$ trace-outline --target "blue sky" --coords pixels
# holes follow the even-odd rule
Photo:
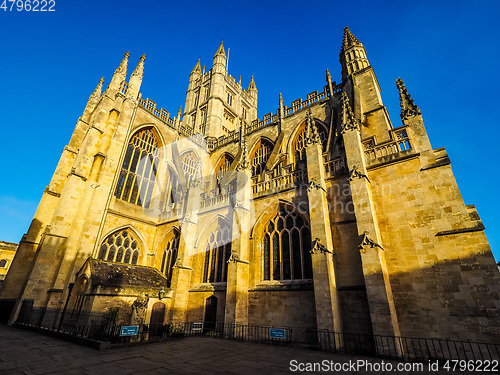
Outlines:
[[[496,188],[500,182],[496,168],[497,144],[493,139],[499,126],[497,109],[500,75],[496,72],[500,59],[500,32],[496,24],[500,11],[500,1],[421,1],[417,2],[349,1],[310,2],[298,1],[181,2],[177,1],[58,1],[53,12],[0,11],[1,54],[0,121],[3,142],[0,151],[3,182],[0,186],[0,240],[18,242],[28,227],[44,188],[49,182],[62,150],[69,140],[75,124],[100,77],[104,76],[107,84],[125,51],[131,51],[129,75],[144,52],[147,56],[141,92],[175,115],[184,102],[189,74],[198,59],[209,69],[220,40],[229,48],[229,72],[247,86],[253,73],[259,92],[259,118],[277,108],[280,91],[286,105],[325,85],[325,69],[329,68],[335,81],[340,82],[340,66],[338,59],[344,26],[348,26],[364,45],[381,87],[383,100],[396,127],[400,124],[396,78],[401,77],[422,113],[433,148],[445,146],[452,161],[452,168],[466,204],[475,204],[482,219],[494,254],[500,261],[500,234],[498,230],[500,206]]]

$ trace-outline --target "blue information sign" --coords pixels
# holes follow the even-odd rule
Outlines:
[[[285,338],[285,329],[279,329],[271,328],[270,331],[270,337],[273,338]]]
[[[133,336],[138,334],[138,326],[122,326],[120,332],[120,336]]]

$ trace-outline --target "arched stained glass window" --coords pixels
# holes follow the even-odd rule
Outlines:
[[[292,150],[294,157],[295,163],[305,160],[305,145],[306,125],[305,121],[301,126],[301,128],[297,134],[292,146]],[[324,152],[326,151],[327,141],[327,132],[324,126],[320,124],[319,120],[315,120],[316,125],[322,143],[323,151]]]
[[[264,169],[269,158],[272,152],[274,146],[271,142],[264,138],[261,138],[258,142],[250,156],[250,159],[252,171],[252,176],[260,175]]]
[[[310,229],[303,217],[293,211],[286,210],[286,206],[282,206],[274,218],[269,222],[262,242],[263,254],[263,280],[287,280],[308,279],[312,279],[311,242]]]
[[[222,220],[219,220],[218,227],[211,235],[207,243],[205,250],[205,259],[203,277],[203,282],[226,282],[227,280],[228,261],[231,254],[231,227]]]
[[[132,234],[130,230],[124,229],[108,236],[103,242],[98,253],[98,259],[105,260],[112,262],[127,263],[137,264],[139,256],[139,249],[138,242]]]
[[[160,271],[166,275],[167,281],[167,287],[171,287],[171,283],[173,268],[177,259],[179,243],[180,234],[176,231],[174,236],[168,243],[166,248],[163,253],[161,267]]]
[[[157,172],[158,160],[158,142],[152,129],[150,128],[138,132],[133,136],[127,148],[122,167],[115,192],[115,196],[119,199],[149,208]]]

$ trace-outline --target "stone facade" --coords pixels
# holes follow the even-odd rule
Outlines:
[[[0,241],[0,285],[3,283],[10,267],[18,246],[19,244],[2,241]]]
[[[346,27],[340,57],[343,81],[336,85],[327,69],[325,86],[286,107],[280,97],[278,111],[257,119],[258,92],[253,76],[246,90],[228,74],[224,47],[221,42],[209,72],[202,71],[199,60],[190,75],[185,105],[175,117],[140,94],[145,59],[143,55],[127,83],[128,52],[103,93],[101,80],[91,96],[48,186],[27,233],[23,238],[0,296],[3,307],[9,311],[11,324],[24,306],[65,311],[65,321],[81,311],[97,312],[116,307],[120,322],[216,322],[295,328],[302,336],[306,329],[395,336],[448,338],[460,340],[499,341],[500,275],[475,208],[463,203],[444,148],[432,149],[419,109],[408,93],[402,80],[398,79],[402,123],[394,127],[382,102],[377,79],[362,44]]]

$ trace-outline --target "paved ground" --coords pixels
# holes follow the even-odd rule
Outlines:
[[[337,355],[296,347],[285,347],[241,342],[204,337],[194,337],[174,340],[162,343],[100,351],[33,332],[0,325],[0,374],[59,374],[63,375],[80,374],[116,375],[137,374],[201,374],[205,375],[256,374],[260,375],[273,374],[309,374],[313,373],[342,374],[383,374],[389,372],[344,371],[310,372],[290,370],[290,361],[295,360],[299,363],[316,363],[326,360],[337,364],[360,360],[367,360],[374,364],[380,364],[383,360],[360,357]],[[437,372],[422,371],[396,371],[397,361],[386,361],[394,366],[394,374],[437,374]]]

